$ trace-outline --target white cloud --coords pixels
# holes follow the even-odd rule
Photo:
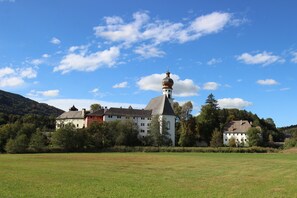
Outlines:
[[[116,16],[114,17],[105,17],[106,26],[100,26],[94,27],[96,37],[102,37],[108,40],[116,42],[121,41],[125,42],[127,44],[135,42],[139,40],[141,35],[139,31],[144,24],[149,20],[149,15],[145,12],[137,12],[133,14],[133,16],[134,21],[133,22],[124,24],[122,19],[121,18]]]
[[[85,55],[87,53],[89,46],[90,45],[81,45],[79,46],[72,46],[67,50],[71,53],[72,53],[76,51],[80,51],[78,52],[82,55]]]
[[[276,80],[272,79],[267,79],[263,80],[258,80],[257,83],[261,85],[275,85],[279,84]]]
[[[279,56],[274,55],[270,52],[266,52],[265,50],[263,53],[259,53],[254,55],[248,53],[244,53],[237,57],[237,60],[242,61],[246,64],[257,64],[268,65],[273,63],[280,62],[280,63],[284,62],[284,59],[283,59]]]
[[[124,81],[126,82],[122,82],[114,85],[113,88],[126,88],[128,84],[128,82]]]
[[[197,95],[199,88],[198,86],[194,84],[193,80],[189,79],[181,80],[179,76],[171,73],[171,77],[174,81],[173,92],[173,96],[184,97],[193,96]],[[162,82],[163,78],[167,75],[164,73],[162,74],[154,74],[147,76],[141,77],[139,81],[137,82],[137,86],[142,90],[158,91],[158,92],[162,91]]]
[[[165,54],[165,52],[160,50],[157,48],[153,46],[149,45],[145,45],[137,47],[134,51],[135,53],[140,55],[145,58],[158,57],[163,57]]]
[[[30,97],[41,97],[39,96],[48,97],[55,97],[59,95],[60,91],[57,89],[53,89],[55,90],[51,90],[41,91],[31,90],[27,95]]]
[[[42,57],[45,58],[49,58],[51,56],[48,54],[43,54]]]
[[[221,59],[217,59],[213,58],[207,62],[207,65],[214,65],[222,62],[222,60]]]
[[[43,60],[39,59],[33,59],[31,62],[31,64],[35,65],[36,66],[37,66],[43,63]]]
[[[71,106],[74,105],[79,109],[80,109],[84,108],[89,109],[90,105],[93,104],[97,103],[105,107],[105,106],[109,108],[112,107],[120,107],[127,108],[131,105],[133,108],[137,109],[141,109],[145,108],[146,105],[144,104],[140,104],[113,102],[99,100],[83,99],[55,99],[45,100],[37,99],[37,101],[51,105],[61,109],[65,111],[68,111]]]
[[[54,97],[58,96],[60,91],[56,89],[55,90],[51,90],[43,91],[42,94],[43,96],[48,97]]]
[[[37,71],[30,67],[28,68],[18,68],[14,69],[10,67],[0,68],[0,87],[17,87],[22,85],[25,83],[25,79],[31,79],[36,77],[37,75]]]
[[[16,87],[20,86],[24,84],[24,80],[22,78],[14,76],[15,77],[9,77],[1,78],[0,81],[0,87]]]
[[[246,101],[240,98],[225,98],[221,99],[218,99],[218,104],[220,108],[232,109],[233,108],[239,109],[243,109],[247,107],[252,105],[252,103],[248,101]]]
[[[137,12],[133,14],[133,20],[130,22],[125,22],[120,16],[105,17],[105,25],[102,25],[94,27],[95,35],[109,41],[124,44],[124,46],[129,48],[134,43],[141,44],[133,51],[145,57],[160,57],[166,55],[163,51],[158,49],[157,46],[163,43],[172,42],[182,43],[198,39],[203,36],[221,31],[230,21],[232,17],[231,13],[221,12],[213,12],[209,14],[198,17],[191,21],[186,25],[180,22],[176,23],[167,20],[151,19],[147,12]]]
[[[215,82],[208,82],[204,84],[203,87],[204,90],[217,90],[219,87],[221,85]]]
[[[112,67],[115,63],[116,65],[116,60],[120,54],[120,49],[117,47],[110,47],[112,48],[102,51],[100,51],[86,55],[71,53],[67,55],[60,61],[60,65],[54,67],[54,72],[61,71],[63,74],[74,70],[79,71],[93,71],[101,67],[105,66]]]
[[[206,34],[215,33],[223,29],[225,26],[229,21],[231,17],[231,14],[227,13],[217,12],[213,12],[213,13],[206,15],[201,16],[197,18],[192,22],[191,27],[193,30],[202,35]]]
[[[58,45],[62,42],[58,39],[59,38],[54,37],[49,41],[53,44]]]
[[[297,63],[297,52],[293,52],[291,53],[293,57],[291,60],[291,62],[296,63]]]
[[[30,67],[28,68],[21,69],[20,68],[19,73],[22,78],[27,78],[29,79],[36,78],[37,74],[37,71]]]
[[[0,77],[6,76],[14,73],[15,72],[14,69],[13,69],[9,67],[4,67],[6,68],[1,68],[0,71]]]
[[[99,88],[94,88],[93,90],[89,91],[92,95],[93,94],[94,97],[100,97],[101,98],[106,96],[107,95],[109,94],[107,93],[100,92]]]

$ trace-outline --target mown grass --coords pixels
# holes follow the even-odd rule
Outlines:
[[[77,153],[61,154],[26,154],[14,155],[4,154],[0,155],[0,197],[125,197],[297,197],[297,155],[276,153],[270,154],[214,153]]]

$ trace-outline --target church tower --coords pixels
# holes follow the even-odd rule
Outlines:
[[[173,88],[172,87],[174,83],[174,82],[170,77],[170,72],[168,71],[166,72],[166,76],[162,81],[162,87],[163,95],[166,95],[169,100],[171,104],[172,105],[173,105],[173,101],[172,92]]]

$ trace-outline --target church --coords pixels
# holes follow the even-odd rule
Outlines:
[[[119,108],[113,107],[109,108],[105,107],[93,112],[84,110],[83,108],[80,112],[74,105],[70,108],[68,112],[65,112],[56,118],[56,129],[62,128],[66,124],[71,123],[77,128],[84,128],[90,126],[91,123],[96,122],[107,122],[111,121],[131,119],[138,126],[139,132],[139,137],[143,137],[147,136],[151,122],[152,116],[159,116],[159,123],[164,119],[166,123],[166,127],[173,145],[175,145],[175,127],[176,117],[173,110],[173,96],[172,98],[174,81],[170,77],[170,72],[168,71],[165,78],[162,81],[162,90],[163,94],[150,100],[147,106],[143,109],[133,109],[131,106],[127,108]],[[160,128],[160,132],[162,131]]]

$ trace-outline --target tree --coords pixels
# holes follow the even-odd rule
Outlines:
[[[181,124],[181,130],[179,139],[178,143],[179,145],[184,147],[185,146],[195,146],[196,140],[197,142],[196,124],[195,120],[194,118],[190,118],[190,119],[186,121],[186,120],[180,122]]]
[[[45,151],[48,144],[48,140],[46,136],[44,135],[39,131],[38,131],[32,135],[30,140],[29,147],[30,150],[36,152],[40,152]]]
[[[169,134],[167,130],[166,124],[166,120],[165,119],[161,119],[161,121],[159,116],[153,116],[151,122],[151,126],[150,124],[147,140],[147,144],[154,146],[167,146],[172,145],[172,142],[170,138],[169,139]]]
[[[132,120],[126,120],[124,121],[118,122],[117,127],[117,136],[115,141],[116,145],[133,146],[140,145],[140,142],[138,138],[138,129],[137,127]]]
[[[219,111],[217,102],[212,94],[210,94],[207,99],[206,102],[206,104],[202,106],[200,114],[197,118],[197,129],[198,135],[200,138],[205,140],[207,144],[209,144],[212,136],[212,132],[213,132],[215,128],[219,128],[220,127],[219,116],[218,111]]]
[[[248,138],[247,136],[249,146],[260,146],[261,144],[261,132],[258,128],[252,127],[249,130],[248,128],[247,134]]]
[[[213,131],[212,136],[210,143],[210,146],[213,147],[219,147],[223,146],[223,137],[221,132],[217,129],[217,128]]]
[[[87,145],[90,149],[94,149],[97,150],[106,147],[115,145],[114,144],[114,137],[112,132],[117,130],[116,127],[118,123],[117,121],[113,122],[108,122],[110,123],[104,122],[102,123],[94,122],[86,129],[88,136],[88,141]]]
[[[86,138],[84,135],[83,130],[77,129],[76,130],[73,124],[68,124],[64,127],[59,129],[55,132],[54,133],[52,137],[52,142],[54,146],[57,146],[61,148],[62,150],[67,151],[78,151],[82,149],[83,149]]]
[[[187,120],[191,118],[192,117],[191,113],[193,109],[193,105],[191,101],[189,101],[187,102],[181,106],[181,120]]]
[[[25,153],[27,151],[29,140],[25,134],[20,134],[22,135],[18,135],[15,139],[9,139],[5,147],[6,152],[9,153]]]
[[[228,143],[229,147],[236,147],[237,146],[236,143],[236,139],[233,137],[230,138]]]
[[[97,104],[91,104],[90,108],[93,112],[94,111],[101,109],[101,105],[96,103]]]

